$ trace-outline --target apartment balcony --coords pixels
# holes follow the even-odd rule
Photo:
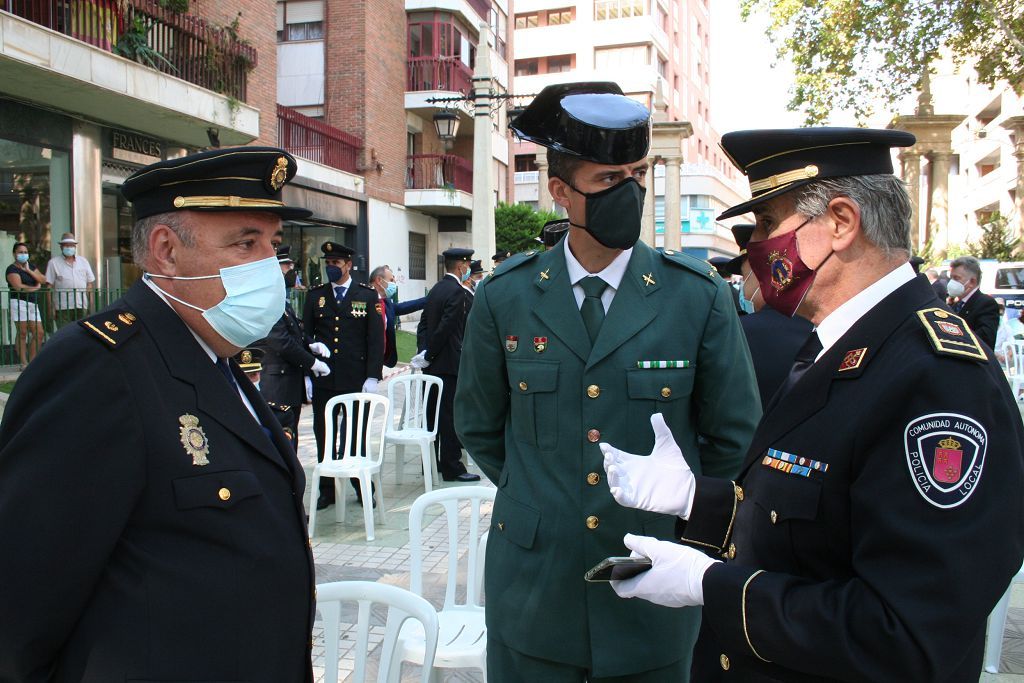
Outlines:
[[[135,0],[130,4],[112,0],[0,0],[0,70],[5,74],[0,90],[32,101],[72,111],[112,124],[197,146],[208,145],[207,128],[217,128],[221,144],[242,144],[253,140],[259,133],[259,111],[244,104],[248,73],[257,63],[257,51],[244,41],[198,17],[165,10],[154,0]]]
[[[359,156],[363,146],[363,141],[357,137],[333,127],[323,122],[306,116],[289,107],[277,104],[278,144],[292,154],[316,163],[352,174],[359,174]]]
[[[472,212],[473,167],[471,161],[455,155],[447,154],[422,154],[408,156],[405,199],[406,206],[436,216],[469,216]]]

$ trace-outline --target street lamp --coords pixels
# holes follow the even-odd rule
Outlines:
[[[457,114],[447,109],[434,113],[433,122],[437,135],[445,144],[449,143],[456,138],[460,122]]]

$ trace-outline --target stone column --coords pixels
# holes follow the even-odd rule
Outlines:
[[[103,258],[102,211],[102,176],[101,163],[102,151],[101,128],[97,125],[80,121],[73,124],[72,173],[75,199],[73,213],[74,232],[79,242],[78,251],[93,266],[98,288],[105,288],[108,283],[105,262]],[[51,238],[56,241],[65,230],[62,226]]]
[[[536,162],[538,169],[538,208],[542,211],[551,211],[553,202],[548,186],[549,177],[548,173],[547,148],[540,148],[537,155]]]
[[[681,237],[680,233],[681,225],[680,190],[680,169],[681,159],[677,157],[665,158],[666,171],[665,176],[665,238],[664,245],[665,249],[678,251],[681,247]]]
[[[910,223],[910,233],[912,246],[915,252],[919,252],[921,244],[920,191],[921,156],[918,152],[908,150],[901,153],[902,167],[902,178],[907,187],[912,209]]]
[[[654,171],[657,161],[655,158],[651,157],[647,159],[648,168],[647,173],[647,186],[648,190],[645,197],[642,220],[640,240],[653,248],[656,246],[655,203],[655,198]]]
[[[941,248],[945,247],[949,242],[949,202],[948,183],[952,154],[946,151],[935,151],[931,157],[932,174],[929,191],[931,208],[929,225],[925,235],[925,240],[932,239],[935,246]]]
[[[486,261],[496,250],[493,191],[494,187],[492,173],[494,164],[492,152],[491,115],[490,109],[493,80],[490,71],[490,48],[488,44],[488,24],[480,23],[480,37],[473,80],[474,98],[473,206],[471,228],[472,246],[475,257]]]

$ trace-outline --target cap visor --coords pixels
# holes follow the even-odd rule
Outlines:
[[[813,182],[816,179],[807,179],[794,182],[788,185],[772,190],[757,197],[737,205],[731,207],[717,217],[716,220],[722,220],[733,217],[743,215],[759,205],[773,198]]]

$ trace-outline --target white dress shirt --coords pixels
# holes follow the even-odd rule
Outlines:
[[[564,248],[567,270],[577,305],[579,309],[585,297],[585,293],[579,283],[584,278],[592,275],[599,277],[608,284],[601,296],[601,301],[606,314],[624,276],[633,248],[624,250],[604,269],[597,273],[590,273],[582,266],[571,252],[568,241],[566,241]]]

